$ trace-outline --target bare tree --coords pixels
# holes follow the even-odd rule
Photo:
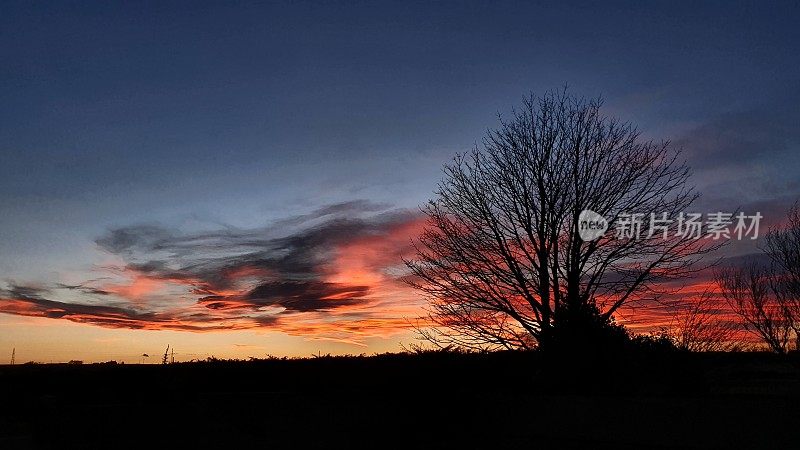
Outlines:
[[[723,296],[733,310],[744,322],[745,329],[756,335],[773,351],[781,354],[786,353],[788,343],[792,329],[791,324],[787,317],[783,294],[780,288],[775,282],[774,272],[768,267],[751,264],[743,268],[732,267],[721,269],[716,273],[715,278]]]
[[[481,146],[457,157],[443,169],[445,173],[434,198],[423,209],[429,223],[416,245],[416,257],[405,262],[413,273],[410,283],[429,299],[430,339],[474,349],[531,348],[553,337],[580,333],[609,323],[615,312],[627,303],[656,296],[656,282],[684,277],[697,269],[696,263],[715,246],[679,229],[680,222],[652,222],[650,212],[658,219],[678,217],[698,196],[688,184],[690,171],[667,142],[645,141],[633,125],[601,115],[601,100],[577,98],[564,91],[526,99],[523,106],[486,135]],[[596,240],[584,241],[579,234],[581,211],[590,210],[604,217],[612,230]],[[616,237],[613,228],[626,223],[640,231],[638,238]]]
[[[790,210],[787,218],[787,222],[784,226],[771,229],[766,236],[766,244],[764,250],[769,256],[772,262],[773,280],[773,288],[779,298],[784,315],[784,319],[794,331],[795,343],[795,348],[800,351],[800,206],[796,203]]]
[[[697,297],[686,300],[674,305],[675,311],[670,329],[670,335],[678,347],[685,350],[697,352],[720,351],[729,351],[737,349],[736,334],[737,326],[729,321],[719,319],[723,312],[717,307],[714,295],[707,290]]]

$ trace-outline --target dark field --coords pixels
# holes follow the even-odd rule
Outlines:
[[[383,447],[428,448],[769,448],[797,448],[800,438],[800,360],[794,355],[787,357],[753,353],[729,354],[679,354],[580,364],[549,359],[537,354],[502,353],[483,355],[436,354],[232,362],[221,361],[164,365],[33,365],[1,366],[2,408],[0,415],[0,448],[111,448],[124,445],[282,448]]]

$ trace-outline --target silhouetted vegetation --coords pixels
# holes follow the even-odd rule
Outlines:
[[[756,336],[772,351],[781,354],[787,352],[792,335],[794,335],[795,349],[800,351],[800,209],[796,203],[789,211],[787,223],[783,226],[774,228],[767,234],[763,250],[769,258],[770,264],[760,264],[753,262],[743,267],[725,267],[716,272],[715,280],[732,311],[738,315],[743,323],[744,329]]]
[[[786,352],[791,330],[790,322],[786,317],[781,295],[776,285],[775,275],[768,268],[753,264],[743,268],[727,268],[719,270],[716,275],[716,280],[721,290],[723,296],[733,310],[744,322],[745,329],[754,333],[773,351],[781,354]]]
[[[716,302],[711,292],[707,291],[699,296],[676,302],[670,306],[674,309],[673,320],[668,329],[663,332],[673,341],[675,346],[682,350],[698,352],[727,351],[743,350],[743,344],[737,341],[738,324],[733,322],[722,316],[723,310]]]
[[[112,443],[236,448],[380,447],[435,448],[793,448],[800,435],[797,426],[800,391],[800,362],[796,357],[757,353],[695,353],[661,349],[658,339],[644,339],[639,343],[654,350],[585,359],[562,358],[558,354],[514,351],[478,353],[455,349],[368,356],[326,356],[298,359],[269,357],[239,361],[214,358],[192,363],[0,366],[0,382],[5,391],[0,417],[1,448],[107,448]],[[747,423],[741,427],[731,427],[730,423]]]
[[[527,98],[520,109],[485,136],[481,147],[460,156],[444,168],[445,176],[435,193],[436,197],[423,208],[429,224],[420,237],[415,258],[406,262],[414,276],[408,281],[428,298],[430,307],[426,323],[419,328],[423,338],[440,345],[451,344],[473,349],[525,349],[554,345],[560,350],[599,348],[628,336],[609,321],[624,304],[650,295],[662,282],[683,278],[695,272],[700,257],[718,246],[677,231],[677,221],[660,230],[644,220],[637,238],[616,238],[613,231],[588,242],[579,235],[581,213],[588,209],[605,218],[608,227],[614,228],[626,213],[653,213],[676,217],[698,198],[688,183],[690,172],[667,142],[656,143],[642,139],[634,125],[602,115],[600,100],[588,100],[562,92]]]

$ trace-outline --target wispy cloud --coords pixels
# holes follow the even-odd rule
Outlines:
[[[100,248],[118,257],[122,262],[119,266],[105,267],[110,276],[74,285],[61,284],[37,288],[13,284],[0,291],[0,313],[57,318],[115,328],[174,329],[193,331],[271,327],[291,333],[342,340],[341,334],[365,337],[395,332],[404,325],[396,318],[414,312],[413,298],[399,282],[395,270],[422,222],[418,214],[364,201],[355,201],[325,206],[309,214],[287,218],[258,229],[225,228],[211,231],[187,233],[153,224],[113,228],[95,241]]]
[[[233,322],[226,318],[185,310],[175,310],[159,312],[151,311],[142,311],[127,307],[101,304],[77,303],[49,300],[43,296],[54,293],[47,289],[40,289],[15,285],[0,289],[0,312],[24,316],[61,319],[113,328],[148,329],[163,329],[189,331],[207,331],[227,329],[243,329],[277,323],[278,317],[261,317],[257,319],[244,322]]]

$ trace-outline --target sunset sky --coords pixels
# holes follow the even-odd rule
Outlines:
[[[414,337],[407,327],[420,313],[421,298],[399,281],[411,240],[424,226],[417,207],[432,196],[444,162],[473,145],[527,94],[569,86],[571,93],[605,97],[605,113],[636,123],[646,138],[668,139],[683,150],[701,194],[696,212],[740,210],[763,215],[762,229],[781,220],[786,209],[800,197],[800,6],[794,3],[727,2],[677,5],[672,2],[639,2],[545,7],[513,2],[472,3],[378,2],[257,6],[249,2],[127,5],[8,2],[0,14],[0,364],[15,347],[17,361],[139,361],[145,352],[155,361],[170,343],[179,361],[197,358],[397,351]],[[753,257],[759,241],[742,241],[725,247],[723,255],[734,261]],[[687,291],[698,292],[708,280],[700,276]]]

